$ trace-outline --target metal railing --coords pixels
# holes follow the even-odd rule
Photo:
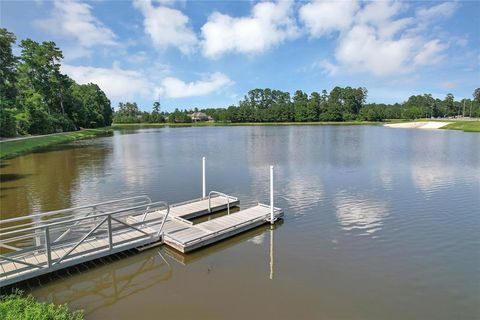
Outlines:
[[[163,236],[162,231],[169,214],[169,204],[162,201],[153,203],[146,195],[119,200],[109,201],[98,204],[73,208],[35,215],[51,219],[43,221],[33,221],[16,225],[10,224],[31,218],[31,216],[4,220],[0,220],[0,225],[8,225],[0,229],[0,247],[11,251],[0,255],[0,260],[12,262],[16,265],[15,270],[8,273],[12,273],[29,269],[40,269],[56,267],[66,261],[77,258],[84,261],[89,260],[88,255],[94,255],[101,252],[107,252],[132,243],[145,244],[160,240]],[[68,213],[76,210],[120,203],[125,204],[127,200],[133,200],[133,204],[125,208],[115,209],[108,212],[97,211],[75,216],[69,214],[58,217],[58,213]],[[147,215],[155,211],[164,211],[165,215],[160,215],[148,220],[148,225],[141,219],[130,219],[131,216]]]
[[[227,214],[230,214],[230,198],[234,198],[226,194],[216,191],[210,191],[208,195],[208,212],[211,213],[211,202],[212,194],[219,196],[225,197],[227,200]]]
[[[35,214],[14,218],[4,220],[0,220],[0,235],[7,230],[13,230],[23,228],[30,226],[37,226],[41,224],[70,219],[75,216],[82,216],[94,215],[97,213],[102,213],[106,210],[113,211],[117,206],[121,208],[133,204],[138,205],[151,203],[153,201],[146,195],[125,198],[87,205],[58,210]],[[11,225],[3,228],[2,225]],[[103,210],[100,210],[104,207],[107,207]]]

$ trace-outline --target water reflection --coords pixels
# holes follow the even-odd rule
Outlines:
[[[50,188],[52,192],[33,193],[41,204],[31,200],[31,207],[66,206],[71,202],[83,203],[145,193],[155,200],[165,199],[173,203],[198,197],[201,193],[201,156],[207,156],[207,188],[239,196],[242,207],[269,200],[269,164],[275,165],[275,204],[285,209],[285,224],[271,234],[268,225],[187,255],[161,249],[173,272],[169,279],[118,300],[102,300],[107,304],[89,313],[89,318],[154,318],[161,309],[163,318],[248,318],[255,309],[255,318],[382,319],[473,319],[478,313],[478,285],[479,255],[480,134],[446,131],[389,130],[380,126],[284,126],[280,127],[208,127],[144,129],[128,135],[117,134],[104,140],[96,139],[93,145],[78,151],[74,160],[52,164],[60,169],[43,168],[36,163],[37,171],[46,169],[43,181],[27,169],[9,170],[11,166],[20,166],[26,157],[14,159],[2,168],[2,173],[28,175],[2,184],[2,214],[6,198],[9,204],[26,203],[25,190],[34,187],[27,182],[34,178],[37,189]],[[102,277],[94,269],[45,285],[32,293],[48,301],[49,290],[61,297],[61,286],[69,284],[66,289],[91,286],[90,280]],[[132,264],[157,254],[154,249],[126,259]],[[81,298],[76,307],[86,307],[94,298]],[[63,173],[69,163],[74,165],[77,174]],[[71,182],[50,184],[47,179],[65,179]],[[94,145],[108,150],[96,157]],[[278,301],[273,308],[265,308],[265,301]],[[61,200],[63,189],[70,189],[64,196],[68,201]],[[118,261],[106,266],[115,270]],[[370,241],[381,236],[381,241]],[[364,308],[374,304],[377,308]]]
[[[367,149],[364,144],[365,142],[365,130],[357,127],[350,127],[346,126],[340,130],[333,128],[324,131],[324,141],[321,145],[323,148],[323,152],[327,155],[329,164],[335,167],[341,166],[344,167],[356,167],[361,165],[364,161],[365,153]]]
[[[242,233],[217,243],[199,250],[197,250],[187,254],[183,254],[166,246],[163,250],[167,256],[173,259],[177,262],[185,266],[192,263],[231,248],[241,243],[248,242],[258,246],[263,244],[268,234],[268,230],[274,230],[283,224],[283,220],[279,220],[274,226],[266,225],[260,226],[256,228]]]
[[[337,195],[335,200],[336,210],[336,215],[341,226],[342,230],[349,231],[361,230],[363,235],[371,235],[382,229],[383,221],[388,214],[387,206],[384,201],[369,199],[364,195],[360,194],[350,194],[343,192]]]
[[[265,257],[265,274],[269,279],[273,279],[274,271],[274,250],[273,235],[278,225],[273,226],[262,226],[243,233],[237,236],[188,254],[183,254],[166,246],[159,249],[153,249],[139,253],[129,252],[127,257],[124,253],[117,254],[113,259],[109,257],[66,269],[38,279],[30,280],[24,283],[25,289],[32,290],[40,300],[60,304],[68,302],[73,308],[82,308],[89,315],[148,289],[171,280],[176,270],[180,271],[179,267],[169,263],[166,258],[170,259],[184,267],[206,259],[242,243],[249,242],[256,238],[270,237],[268,256]],[[213,272],[213,266],[209,265],[208,272]]]
[[[68,302],[72,306],[83,309],[87,315],[99,309],[116,303],[121,300],[154,286],[163,281],[168,281],[172,276],[173,271],[170,265],[159,250],[152,250],[152,251],[139,254],[130,257],[120,256],[118,261],[112,262],[107,258],[105,264],[99,267],[95,267],[95,261],[82,266],[70,268],[62,280],[55,280],[42,286],[41,282],[36,290],[36,295],[49,302],[60,304]],[[94,268],[79,272],[74,270],[83,267],[87,265]],[[68,275],[71,271],[75,275]]]
[[[313,207],[323,200],[324,194],[323,186],[321,182],[321,175],[306,175],[298,172],[292,176],[292,174],[280,192],[281,196],[288,204],[292,208],[297,208],[292,215],[297,216],[301,215],[309,211]]]
[[[245,154],[247,159],[249,175],[253,180],[250,185],[253,194],[258,196],[262,195],[263,199],[257,201],[265,202],[268,197],[269,174],[268,165],[272,163],[275,167],[274,178],[275,184],[274,191],[276,199],[281,198],[285,200],[290,207],[294,207],[300,210],[295,210],[295,214],[301,213],[318,203],[323,198],[323,188],[321,180],[321,171],[314,175],[309,172],[314,168],[324,167],[322,163],[314,161],[318,157],[321,135],[312,135],[311,126],[292,126],[290,127],[254,127],[248,128],[249,133],[246,137],[246,150]],[[285,154],[290,155],[285,158]]]
[[[111,150],[107,148],[90,146],[88,142],[75,143],[75,147],[68,145],[61,147],[50,148],[34,153],[3,161],[0,174],[1,178],[1,191],[0,214],[3,219],[39,212],[54,210],[72,206],[75,189],[82,181],[82,175],[91,176],[105,165],[105,161]]]
[[[480,146],[473,141],[462,144],[449,143],[447,135],[444,140],[439,143],[437,134],[443,133],[434,132],[429,134],[415,135],[414,139],[410,139],[411,165],[411,175],[414,185],[426,195],[439,190],[449,188],[458,180],[463,179],[472,179],[480,182],[480,168],[477,166],[471,166],[472,163],[478,163],[480,160]],[[465,160],[462,167],[458,165],[458,156],[460,153]],[[467,135],[465,139],[470,138]],[[469,144],[468,148],[464,147]]]

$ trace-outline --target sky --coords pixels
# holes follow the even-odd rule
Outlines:
[[[404,2],[394,1],[200,1],[144,0],[102,1],[62,0],[10,1],[0,0],[0,25],[15,33],[18,41],[28,38],[38,41],[54,41],[64,53],[61,71],[80,83],[97,83],[106,93],[114,107],[120,102],[136,101],[142,110],[151,110],[154,101],[159,100],[164,111],[180,108],[225,107],[238,103],[249,90],[256,88],[273,88],[293,93],[298,89],[308,92],[330,90],[337,86],[367,87],[368,102],[385,103],[404,102],[410,95],[428,93],[443,99],[447,93],[453,93],[456,99],[469,98],[480,83],[480,1],[408,1]],[[14,53],[19,54],[20,50],[17,46]]]

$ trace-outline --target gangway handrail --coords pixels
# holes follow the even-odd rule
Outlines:
[[[52,227],[61,225],[66,222],[74,222],[84,220],[92,219],[94,216],[86,216],[83,217],[71,219],[67,221],[61,221],[43,224],[44,225],[29,227],[31,228],[22,229],[11,231],[4,233],[0,233],[0,236],[5,236],[16,233],[36,230],[43,229],[46,227]],[[94,217],[100,217],[114,214],[133,210],[142,208],[146,206],[153,206],[157,204],[163,204],[166,202],[161,201],[127,208],[115,210],[110,212],[100,213]]]
[[[211,195],[214,194],[227,198],[227,213],[229,216],[230,212],[230,198],[234,198],[231,196],[227,195],[227,194],[216,191],[210,191],[208,195],[208,212],[211,213]]]
[[[142,234],[131,239],[132,242],[142,238],[163,238],[163,228],[169,212],[169,203],[160,200],[159,202],[144,204],[140,206],[136,206],[99,214],[95,216],[86,216],[74,219],[68,221],[56,222],[0,234],[3,238],[0,242],[0,246],[4,246],[4,242],[9,242],[18,237],[8,238],[5,239],[5,236],[13,235],[17,233],[21,233],[20,237],[34,237],[35,233],[24,234],[29,231],[36,231],[42,228],[45,241],[44,247],[47,262],[46,266],[39,264],[34,264],[23,259],[21,255],[0,255],[0,260],[5,260],[27,266],[41,269],[51,267],[59,264],[68,257],[87,239],[92,237],[97,230],[107,222],[108,249],[111,251],[114,248],[113,235],[114,230],[112,226],[112,221],[122,226],[119,229],[132,229]],[[57,227],[68,224],[64,227],[71,228],[71,223],[75,223],[86,220],[93,220],[95,221],[92,227],[79,241],[75,240],[71,240],[69,248],[65,250],[65,254],[59,256],[54,260],[52,257],[53,245],[62,246],[64,245],[50,241],[51,228]],[[150,232],[142,229],[144,222],[130,223],[119,220],[131,211],[146,207],[158,210],[160,206],[166,208],[166,213],[157,232]],[[90,251],[94,252],[103,250],[104,246],[100,246],[97,251],[93,246]],[[30,246],[30,251],[34,251],[43,246]],[[101,222],[95,222],[100,218]],[[118,226],[115,230],[119,230]],[[147,227],[152,229],[152,226]]]
[[[167,216],[170,209],[170,205],[167,202],[163,201],[159,201],[154,204],[163,204],[167,209]],[[149,208],[150,210],[150,206],[148,206],[145,211],[142,217],[142,220],[140,221],[144,222],[148,214],[149,212],[150,214]]]
[[[167,219],[170,212],[170,206],[167,202],[163,201],[160,201],[155,203],[156,204],[163,204],[166,208],[166,213],[163,220],[162,221],[161,225],[157,234],[157,236],[160,236],[162,232],[165,222]],[[145,222],[145,220],[147,216],[151,211],[149,211],[150,205],[146,210],[142,217],[142,222]]]
[[[7,219],[0,219],[0,224],[6,223],[10,223],[28,219],[32,219],[46,216],[50,215],[54,215],[81,209],[92,208],[104,205],[116,203],[144,198],[148,201],[147,204],[152,203],[152,201],[150,197],[146,195],[137,196],[126,198],[107,201],[93,204],[63,209],[51,211],[19,217]],[[19,226],[21,225],[16,225]]]

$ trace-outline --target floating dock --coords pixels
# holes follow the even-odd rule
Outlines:
[[[211,244],[266,223],[270,221],[270,207],[263,204],[259,204],[256,206],[227,215],[181,229],[168,231],[165,232],[163,240],[165,244],[183,253],[189,252]],[[283,211],[279,208],[274,208],[274,218],[277,219],[283,217]]]
[[[206,196],[204,182],[203,197],[172,205],[162,201],[153,203],[148,196],[134,197],[5,220],[0,220],[0,287],[6,286],[58,270],[135,248],[141,250],[154,246],[165,244],[182,253],[186,253],[228,238],[266,223],[273,223],[278,219],[283,217],[283,210],[273,206],[273,167],[271,167],[271,205],[261,204],[232,213],[230,209],[240,204],[239,199],[213,190]],[[228,214],[196,224],[188,220],[226,210]]]

